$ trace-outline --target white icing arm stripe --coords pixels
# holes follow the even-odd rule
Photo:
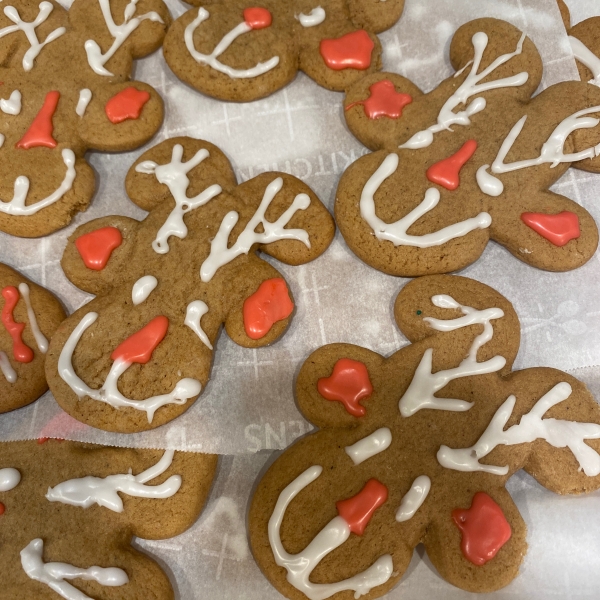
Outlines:
[[[13,368],[5,352],[0,350],[0,370],[4,376],[8,383],[15,383],[17,380],[17,376],[16,372]]]
[[[593,53],[578,38],[569,35],[569,41],[574,54],[575,58],[584,65],[592,72],[594,79],[600,79],[600,58]]]
[[[406,493],[402,499],[401,504],[396,514],[396,522],[403,522],[411,519],[424,502],[428,495],[431,487],[431,481],[428,476],[423,475],[416,478],[412,484],[410,490]]]
[[[500,467],[478,463],[483,458],[499,445],[512,445],[532,442],[537,439],[544,439],[551,445],[558,448],[569,447],[586,475],[592,477],[600,475],[600,455],[583,440],[590,439],[600,439],[600,424],[541,418],[551,408],[567,399],[573,390],[567,382],[561,382],[540,398],[529,412],[521,417],[519,423],[504,431],[505,426],[512,414],[516,400],[514,395],[509,396],[496,412],[485,431],[473,447],[462,449],[452,449],[442,444],[437,454],[438,461],[443,467],[460,471],[481,471],[497,475],[507,475],[509,466]]]
[[[352,445],[345,447],[345,451],[355,465],[360,464],[366,460],[384,451],[390,446],[392,439],[390,428],[384,427],[378,429],[368,436],[363,438]]]

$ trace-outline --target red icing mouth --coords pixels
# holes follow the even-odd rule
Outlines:
[[[2,289],[2,295],[5,300],[5,303],[1,313],[1,319],[4,326],[12,338],[13,344],[13,356],[15,360],[21,363],[28,363],[32,361],[34,357],[33,351],[22,341],[22,333],[25,327],[25,323],[19,323],[14,320],[13,311],[17,304],[20,296],[17,288],[13,286],[8,286]]]
[[[137,120],[139,117],[144,106],[150,99],[150,94],[146,91],[142,91],[138,90],[134,87],[128,87],[115,95],[108,100],[105,106],[105,112],[108,118],[113,124],[117,124],[127,120]]]
[[[243,317],[245,332],[252,339],[257,340],[267,335],[274,323],[286,318],[293,312],[294,304],[290,298],[286,283],[282,278],[274,278],[262,282],[257,291],[244,301],[243,310]]]
[[[340,516],[349,524],[350,531],[358,535],[362,535],[376,509],[386,501],[388,496],[388,490],[386,486],[375,479],[370,479],[359,493],[348,499],[336,502],[336,507]]]
[[[55,148],[57,144],[53,137],[53,125],[52,121],[60,96],[59,91],[49,91],[46,96],[42,107],[34,119],[29,128],[21,139],[16,145],[17,148],[28,149],[41,146],[51,148]]]
[[[358,30],[340,37],[332,39],[325,39],[320,42],[320,53],[326,64],[331,70],[342,70],[350,68],[361,70],[367,70],[371,64],[371,55],[374,47],[374,43],[365,30]]]
[[[363,417],[367,410],[358,403],[372,394],[373,389],[366,366],[361,362],[346,358],[337,361],[330,377],[318,379],[317,388],[320,394],[328,400],[341,402],[348,413],[355,417]]]
[[[243,14],[244,20],[247,25],[256,30],[266,28],[270,26],[272,22],[272,16],[269,10],[262,7],[249,7],[243,10]]]
[[[111,255],[113,250],[120,246],[122,242],[122,235],[119,229],[114,227],[104,227],[81,236],[75,240],[75,245],[86,267],[90,269],[98,271],[104,269]]]
[[[345,111],[357,105],[363,105],[365,113],[370,120],[378,119],[384,116],[394,119],[401,117],[403,108],[412,102],[412,97],[408,94],[396,92],[392,81],[385,79],[372,84],[369,89],[370,93],[369,99],[352,103],[345,107]]]
[[[474,140],[468,140],[463,145],[456,153],[449,157],[432,165],[427,169],[426,176],[432,183],[436,183],[449,190],[454,190],[458,188],[460,183],[460,171],[462,168],[474,154],[477,148],[477,142]]]
[[[133,363],[146,364],[150,359],[154,350],[166,335],[169,323],[167,317],[161,315],[154,318],[148,324],[125,340],[112,352],[111,357],[112,360],[120,359],[129,363]]]
[[[553,215],[541,213],[536,213],[526,212],[521,215],[521,220],[533,230],[556,246],[561,247],[566,245],[570,240],[580,238],[580,230],[578,217],[575,213],[568,211],[564,211]]]

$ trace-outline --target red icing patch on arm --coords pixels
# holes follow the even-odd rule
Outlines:
[[[114,227],[104,227],[81,236],[75,240],[75,245],[86,267],[90,269],[98,271],[104,269],[111,255],[112,251],[121,245],[122,241],[122,235],[119,229]]]
[[[392,81],[385,79],[375,83],[369,88],[370,94],[369,98],[365,100],[352,103],[345,107],[346,111],[357,105],[363,105],[366,116],[370,119],[378,119],[384,116],[394,119],[401,117],[403,108],[412,102],[412,97],[408,94],[396,92]]]
[[[341,402],[348,413],[355,417],[363,417],[367,410],[359,404],[360,400],[367,398],[372,394],[373,389],[366,366],[361,362],[346,358],[337,361],[329,378],[320,378],[317,383],[317,388],[320,394],[328,400]]]
[[[490,496],[483,492],[477,492],[473,498],[472,504],[469,509],[455,509],[452,513],[453,520],[462,533],[461,550],[466,559],[479,567],[494,558],[501,547],[511,538],[511,528],[501,508]]]
[[[243,317],[245,332],[252,339],[257,340],[267,335],[274,323],[288,317],[294,309],[294,305],[290,298],[286,283],[282,278],[274,278],[262,282],[257,291],[244,301],[243,310]]]
[[[353,497],[336,503],[336,507],[340,516],[349,524],[350,531],[358,535],[362,535],[374,512],[380,506],[387,500],[388,494],[388,490],[386,486],[375,479],[370,479],[359,493]]]
[[[12,338],[13,344],[13,356],[16,361],[23,363],[28,363],[32,361],[34,356],[33,352],[22,340],[22,332],[25,327],[25,323],[16,323],[13,316],[13,311],[17,304],[19,299],[19,292],[17,288],[13,286],[8,286],[2,289],[2,295],[5,299],[5,303],[1,315],[1,319],[4,326]]]
[[[247,7],[243,12],[244,22],[253,29],[261,29],[269,27],[272,22],[272,15],[268,9],[261,7]]]
[[[570,240],[580,238],[580,230],[578,217],[575,213],[568,211],[564,211],[554,215],[539,213],[526,212],[521,215],[521,220],[533,230],[556,246],[561,247],[566,245]]]
[[[46,96],[42,107],[34,119],[28,130],[16,145],[17,148],[27,149],[42,146],[42,147],[55,148],[57,144],[53,137],[53,125],[52,121],[60,96],[59,91],[49,91]]]
[[[374,43],[365,30],[358,30],[340,37],[332,39],[325,39],[320,42],[320,53],[327,67],[333,70],[343,70],[349,68],[360,70],[364,70],[368,69],[371,63],[371,54],[374,47]]]
[[[144,106],[150,100],[150,94],[146,91],[142,91],[138,90],[134,87],[128,87],[115,95],[108,100],[105,106],[105,112],[108,118],[114,125],[130,119],[134,120],[138,119]]]
[[[129,363],[133,363],[146,364],[150,359],[154,350],[166,335],[169,323],[167,317],[163,316],[157,316],[141,329],[122,342],[111,354],[111,359],[114,360],[120,359]]]
[[[473,155],[477,148],[477,142],[474,140],[468,140],[455,154],[445,159],[434,164],[427,169],[426,176],[432,182],[440,185],[449,190],[453,190],[457,189],[460,183],[460,170]]]

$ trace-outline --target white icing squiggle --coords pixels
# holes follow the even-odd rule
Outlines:
[[[308,14],[301,13],[296,17],[300,23],[303,27],[308,28],[316,26],[324,22],[326,16],[326,12],[320,5],[315,8]]]
[[[21,108],[21,94],[19,90],[14,90],[10,95],[8,100],[4,99],[0,99],[0,110],[6,114],[15,115],[20,114]]]
[[[30,299],[30,290],[28,284],[23,282],[19,284],[18,289],[26,304],[28,318],[33,335],[40,352],[44,354],[48,351],[48,340],[41,331],[38,325],[36,316],[33,310]]]
[[[138,305],[146,300],[154,289],[155,289],[158,283],[157,279],[154,276],[148,275],[142,277],[136,281],[132,289],[132,301],[134,305]]]
[[[461,305],[448,295],[436,295],[431,300],[434,305],[443,308],[460,309],[465,316],[448,320],[441,320],[429,317],[423,318],[434,329],[440,331],[452,331],[475,324],[483,325],[483,332],[475,337],[468,354],[457,367],[432,373],[432,361],[433,349],[429,348],[425,351],[408,388],[399,402],[400,413],[404,417],[408,417],[422,409],[431,409],[455,411],[465,411],[470,409],[473,403],[455,399],[438,398],[433,395],[451,381],[459,378],[496,372],[505,367],[506,359],[499,354],[482,363],[477,362],[477,351],[493,337],[493,327],[490,321],[504,317],[504,312],[499,308],[490,308],[483,310]]]
[[[269,244],[279,240],[288,239],[300,241],[310,248],[309,234],[304,229],[284,229],[297,211],[307,209],[311,202],[309,196],[303,193],[297,195],[288,209],[274,223],[266,220],[265,213],[275,196],[283,188],[283,181],[282,177],[277,177],[266,188],[261,202],[255,213],[233,245],[228,248],[229,235],[239,219],[239,214],[235,211],[231,211],[223,218],[219,230],[211,242],[211,252],[202,264],[200,270],[200,275],[203,282],[209,282],[220,267],[230,262],[241,254],[247,254],[254,244]],[[262,225],[264,230],[261,234],[255,231],[258,225]]]
[[[202,328],[200,322],[202,316],[208,312],[209,308],[205,302],[199,300],[188,303],[184,324],[188,326],[193,332],[197,334],[200,339],[211,351],[213,347],[207,335]]]
[[[17,380],[17,375],[15,371],[11,365],[9,360],[5,352],[0,351],[0,370],[4,376],[6,380],[10,383],[15,383]]]
[[[345,447],[345,451],[355,465],[360,464],[366,460],[384,451],[390,446],[392,439],[390,428],[384,427],[378,429],[368,436],[363,438],[352,445]]]
[[[402,498],[400,506],[397,511],[395,517],[397,522],[403,522],[411,519],[424,502],[428,495],[431,487],[431,481],[428,476],[423,475],[416,478],[413,482],[409,491]]]
[[[10,491],[16,487],[20,482],[21,478],[21,474],[17,469],[13,468],[2,468],[0,471],[0,492],[5,492]]]
[[[85,88],[80,91],[78,102],[75,109],[76,113],[79,117],[83,117],[86,111],[88,105],[92,98],[92,94],[91,89]]]
[[[589,69],[592,73],[594,78],[590,83],[598,82],[600,85],[600,58],[593,53],[586,45],[577,38],[572,36],[568,36],[575,58]]]
[[[286,552],[280,539],[280,529],[287,507],[297,494],[319,477],[322,472],[322,466],[311,466],[287,486],[280,495],[268,525],[269,540],[276,564],[287,569],[287,581],[311,600],[324,600],[337,593],[348,590],[355,591],[355,598],[368,593],[375,587],[386,583],[393,574],[393,563],[391,555],[387,554],[380,557],[365,571],[345,580],[330,584],[322,584],[312,583],[309,579],[312,572],[322,559],[346,541],[351,533],[347,522],[340,516],[335,517],[324,527],[301,553],[292,556]]]
[[[189,378],[184,378],[178,382],[172,392],[142,400],[132,400],[122,395],[118,388],[119,377],[133,364],[121,359],[115,360],[101,389],[95,390],[86,385],[77,375],[72,364],[73,353],[83,334],[98,318],[98,313],[90,312],[85,315],[69,337],[60,354],[58,365],[58,372],[60,376],[80,399],[86,396],[94,400],[106,403],[115,408],[127,407],[146,412],[150,424],[157,409],[167,404],[185,404],[188,400],[197,396],[201,390],[201,385],[199,381]]]
[[[551,445],[558,448],[569,447],[586,476],[594,477],[600,474],[600,455],[583,441],[587,439],[600,439],[600,424],[542,418],[546,412],[569,397],[572,391],[570,384],[562,381],[540,398],[529,412],[521,417],[519,423],[504,431],[504,427],[512,414],[516,400],[514,395],[509,396],[496,412],[485,431],[473,447],[462,449],[452,449],[442,444],[437,454],[438,461],[443,467],[460,471],[481,471],[497,475],[506,475],[509,470],[508,466],[501,467],[479,463],[479,459],[483,458],[500,445],[512,445],[532,442],[537,439],[543,439]]]
[[[43,554],[44,543],[42,539],[38,538],[33,540],[20,552],[22,567],[29,578],[40,582],[48,586],[55,592],[67,600],[92,600],[91,598],[64,580],[69,579],[81,579],[95,581],[104,586],[111,587],[121,586],[128,583],[129,579],[124,570],[115,567],[105,568],[93,566],[88,569],[82,569],[66,563],[55,562],[45,563],[42,558]]]

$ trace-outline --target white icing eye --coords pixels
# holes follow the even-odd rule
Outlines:
[[[21,478],[21,474],[17,469],[13,468],[4,468],[0,470],[0,492],[4,492],[9,491],[15,488],[20,482]]]

